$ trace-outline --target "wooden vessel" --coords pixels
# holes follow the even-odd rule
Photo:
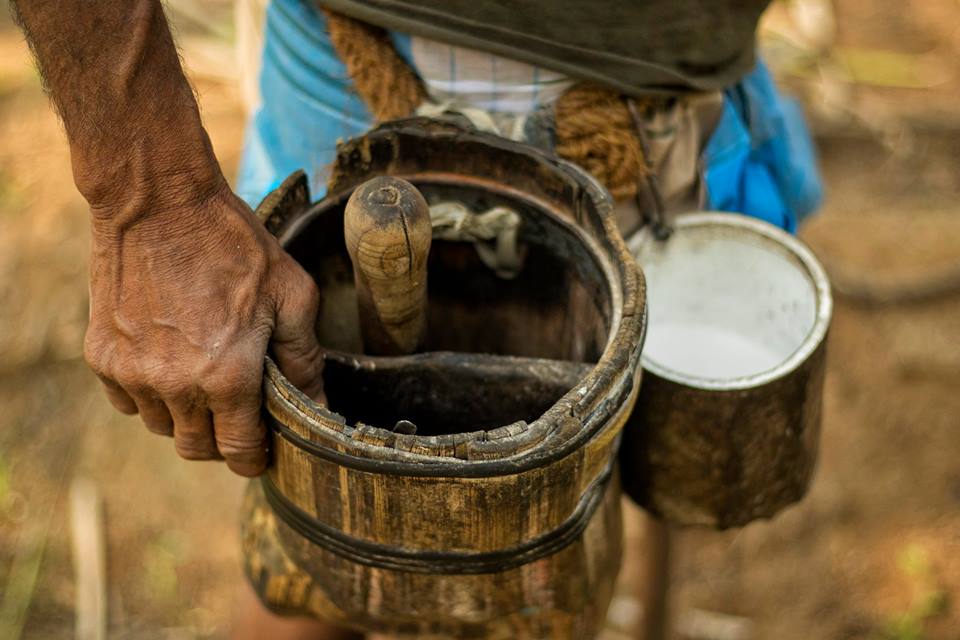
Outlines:
[[[446,122],[414,119],[388,124],[340,146],[327,197],[312,205],[303,174],[293,176],[257,210],[269,229],[317,281],[324,299],[318,326],[321,344],[330,349],[324,376],[328,405],[321,407],[292,387],[269,360],[263,385],[274,459],[264,479],[252,483],[245,502],[243,541],[247,574],[263,601],[274,610],[312,615],[356,628],[418,638],[591,638],[602,626],[621,557],[620,486],[616,455],[622,429],[637,396],[646,310],[643,280],[614,223],[610,197],[592,178],[574,166],[521,145]],[[379,175],[399,176],[413,183],[431,204],[454,200],[476,213],[503,206],[519,215],[517,238],[523,267],[506,280],[480,258],[473,242],[434,239],[430,252],[427,326],[423,353],[377,358],[361,354],[353,273],[343,239],[343,208],[356,185]]]

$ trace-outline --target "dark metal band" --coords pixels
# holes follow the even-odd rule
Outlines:
[[[511,548],[496,551],[476,552],[412,551],[356,538],[317,520],[284,496],[266,474],[261,480],[267,502],[280,520],[313,544],[358,564],[390,570],[429,574],[464,575],[496,573],[515,568],[558,552],[573,542],[582,534],[602,500],[613,469],[612,461],[586,490],[571,515],[556,528],[533,539]]]

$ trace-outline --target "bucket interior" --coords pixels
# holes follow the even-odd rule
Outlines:
[[[537,359],[513,359],[475,354],[434,353],[410,358],[397,358],[393,363],[371,367],[356,366],[354,359],[340,357],[328,359],[324,373],[325,391],[330,399],[330,407],[352,424],[359,422],[390,429],[400,418],[416,424],[418,435],[441,435],[493,429],[519,421],[532,422],[549,409],[551,405],[577,383],[590,369],[590,365]]]
[[[428,374],[408,369],[403,377],[339,362],[329,363],[325,377],[328,408],[346,417],[348,424],[361,422],[390,430],[399,419],[415,422],[418,435],[440,435],[489,429],[520,421],[532,422],[569,390],[590,363],[596,362],[605,348],[612,322],[611,288],[598,258],[583,232],[525,200],[466,186],[414,182],[429,203],[453,200],[464,203],[475,212],[508,205],[521,216],[519,239],[526,254],[522,271],[513,279],[503,279],[481,261],[472,243],[433,239],[428,266],[428,315],[425,353],[450,352],[492,361],[506,372],[493,386],[469,373],[471,367],[451,366]],[[352,268],[343,239],[343,196],[311,211],[280,238],[288,251],[316,279],[322,299],[318,325],[318,337],[322,346],[345,353],[362,353]],[[543,363],[570,374],[554,375],[548,383],[538,380],[537,366],[521,367],[517,375],[509,375],[510,366],[519,366],[510,356]]]
[[[811,338],[818,318],[818,290],[809,270],[797,254],[775,234],[759,233],[753,224],[695,223],[684,224],[682,220],[668,242],[647,239],[634,251],[647,280],[649,307],[649,326],[643,354],[644,366],[652,365],[657,372],[673,372],[683,379],[732,381],[759,375],[779,368]]]

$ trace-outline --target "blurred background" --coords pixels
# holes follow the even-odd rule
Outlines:
[[[775,2],[764,20],[760,46],[786,89],[804,101],[817,139],[828,191],[825,207],[800,233],[823,260],[839,288],[830,342],[820,467],[808,499],[770,521],[723,533],[689,530],[676,534],[669,598],[675,637],[697,640],[807,640],[811,639],[958,640],[960,630],[960,0],[796,0]],[[181,639],[224,637],[240,577],[236,512],[244,482],[216,463],[185,463],[176,457],[171,444],[111,409],[80,356],[87,315],[87,211],[72,182],[67,146],[60,126],[49,106],[23,40],[0,0],[0,492],[0,638],[67,638],[74,633],[76,600],[97,587],[77,583],[78,566],[97,556],[96,532],[103,533],[110,638]],[[237,167],[244,121],[232,4],[227,0],[167,2],[215,149],[229,174]],[[609,639],[627,638],[637,612],[628,588],[637,573],[627,568],[610,615]]]

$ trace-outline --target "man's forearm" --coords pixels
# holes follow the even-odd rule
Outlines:
[[[76,185],[91,205],[94,216],[108,216],[122,228],[138,222],[149,212],[173,208],[201,200],[223,186],[223,177],[201,123],[194,95],[185,79],[160,0],[14,0],[14,13],[22,26],[38,60],[48,90],[62,118],[69,139]]]
[[[263,358],[269,348],[288,379],[314,398],[322,398],[323,353],[314,331],[320,295],[313,280],[279,245],[244,202],[228,189],[204,131],[192,92],[185,79],[159,0],[18,0],[15,9],[36,54],[50,94],[66,125],[77,186],[91,205],[90,318],[84,345],[85,358],[103,383],[111,403],[123,413],[138,413],[149,430],[172,437],[179,455],[189,459],[225,459],[230,468],[243,475],[258,475],[267,465],[266,430],[261,417]]]

